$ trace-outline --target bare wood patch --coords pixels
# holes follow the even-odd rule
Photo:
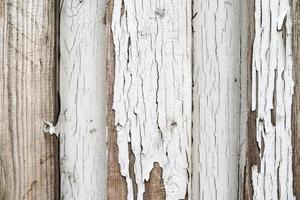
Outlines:
[[[153,168],[151,171],[149,181],[146,181],[145,186],[144,200],[165,200],[166,198],[166,196],[164,186],[164,182],[162,176],[162,169],[159,165],[158,163],[154,163]]]
[[[108,37],[107,50],[106,78],[107,86],[107,140],[108,154],[107,158],[108,184],[107,190],[108,200],[127,200],[127,188],[126,179],[121,175],[120,170],[120,166],[118,161],[118,157],[119,151],[117,143],[117,134],[115,126],[115,114],[113,108],[114,81],[115,77],[115,55],[114,50],[113,37],[111,28],[112,20],[112,15],[114,0],[109,0],[107,3],[106,24],[107,28],[107,39]]]

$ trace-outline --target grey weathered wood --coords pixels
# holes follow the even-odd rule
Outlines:
[[[2,0],[0,3],[0,199],[6,200],[29,199],[55,199],[59,191],[57,161],[57,142],[54,137],[43,133],[43,127],[45,120],[55,121],[55,104],[57,95],[56,86],[55,43],[55,37],[56,31],[55,24],[56,20],[55,13],[55,0],[35,0],[29,1],[7,0]]]

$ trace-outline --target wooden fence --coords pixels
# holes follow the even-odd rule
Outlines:
[[[278,199],[285,200],[300,199],[300,2],[296,0],[140,0],[60,0],[0,0],[0,200],[34,199],[95,200],[165,200],[189,199],[214,200],[250,199],[261,200]]]

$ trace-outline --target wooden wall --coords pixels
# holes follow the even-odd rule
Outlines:
[[[300,5],[297,0],[220,0],[216,1],[202,0],[167,0],[163,1],[103,0],[98,1],[78,0],[55,1],[51,0],[30,1],[12,0],[0,0],[0,200],[31,199],[88,199],[131,200],[224,199],[300,199],[299,101],[299,19]]]

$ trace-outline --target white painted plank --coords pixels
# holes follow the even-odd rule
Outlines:
[[[252,171],[253,199],[279,199],[283,200],[290,199],[296,199],[293,195],[292,151],[291,111],[293,91],[294,84],[292,74],[293,67],[292,48],[292,30],[291,9],[289,4],[289,0],[255,0],[255,36],[253,49],[252,78],[252,110],[257,112],[257,119],[256,136],[258,145],[260,149],[261,166],[259,171],[258,166],[252,166]],[[271,118],[274,114],[274,119]]]
[[[245,122],[246,116],[241,114],[241,110],[246,111],[245,104],[246,100],[244,96],[246,89],[246,79],[242,79],[241,76],[245,78],[246,75],[241,66],[245,66],[245,40],[241,45],[241,36],[245,36],[245,33],[240,30],[244,22],[240,16],[240,9],[245,9],[239,0],[228,1],[224,0],[213,1],[207,0],[194,1],[193,13],[194,17],[193,21],[194,33],[194,59],[193,119],[193,150],[192,199],[214,200],[219,199],[230,200],[239,198],[239,181],[240,159],[243,164],[244,159],[240,158],[240,151],[244,157],[245,133],[246,129]]]
[[[61,111],[56,129],[60,137],[61,199],[84,200],[106,199],[106,145],[105,106],[105,53],[106,49],[105,42],[105,26],[103,23],[103,19],[105,12],[105,1],[64,0],[61,4],[60,27],[60,50],[61,54],[60,65],[60,87]]]
[[[191,1],[180,0],[152,1],[115,0],[114,4],[112,25],[115,48],[115,75],[114,98],[115,121],[118,134],[119,160],[122,175],[126,177],[128,189],[128,199],[134,199],[132,180],[129,174],[129,142],[135,157],[134,171],[138,188],[137,200],[143,199],[144,181],[149,179],[149,175],[154,162],[158,162],[163,171],[163,176],[167,200],[184,199],[188,189],[189,177],[191,142],[191,26]]]

